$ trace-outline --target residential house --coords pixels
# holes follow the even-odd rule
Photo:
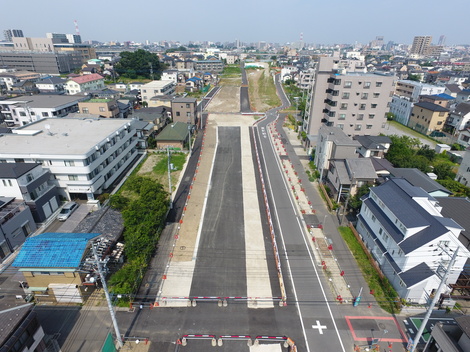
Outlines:
[[[153,124],[153,132],[157,133],[163,129],[171,120],[171,109],[165,106],[159,106],[157,107],[142,108],[134,111],[133,118],[143,121],[149,122]]]
[[[453,97],[453,98],[457,98],[457,94],[461,91],[461,89],[458,84],[446,84],[445,87],[446,88],[444,92],[444,93],[449,95]]]
[[[330,160],[337,159],[358,158],[357,150],[361,145],[359,142],[348,137],[342,130],[337,127],[332,127],[324,125],[320,126],[318,142],[315,151],[314,164],[320,172],[320,177],[323,178],[324,174],[324,170],[328,170],[330,166]]]
[[[165,149],[167,148],[180,150],[184,149],[189,142],[190,135],[187,123],[179,122],[173,122],[165,127],[156,137],[156,143],[157,141],[156,149]]]
[[[409,127],[421,133],[428,135],[435,131],[442,131],[448,115],[450,109],[432,103],[426,102],[419,102],[414,105],[408,124],[408,128]]]
[[[71,78],[65,83],[65,87],[67,94],[75,94],[93,91],[97,90],[101,90],[105,88],[104,81],[104,77],[96,73]]]
[[[156,96],[165,95],[172,95],[175,91],[176,84],[171,80],[159,81],[153,81],[148,83],[141,86],[140,89],[142,100],[142,102],[149,104],[150,99]]]
[[[442,208],[441,212],[443,216],[448,217],[454,219],[457,223],[463,227],[463,229],[459,236],[459,240],[466,248],[470,250],[470,218],[468,215],[470,212],[470,199],[466,197],[436,197],[436,199]],[[467,264],[466,271],[469,275],[470,268]]]
[[[166,106],[169,108],[171,108],[172,101],[176,98],[175,97],[174,95],[159,95],[152,97],[148,102],[148,107],[155,107],[162,106]]]
[[[21,96],[10,99],[0,100],[0,111],[3,115],[6,123],[13,125],[23,125],[49,117],[62,117],[67,116],[69,113],[78,112],[78,102],[88,99],[88,97],[79,95],[74,96],[60,95],[35,95],[31,96]]]
[[[468,102],[470,102],[470,89],[465,89],[457,93],[456,100],[457,103]]]
[[[36,82],[36,86],[42,94],[43,93],[53,92],[58,93],[65,93],[65,90],[64,85],[66,81],[66,80],[60,77],[55,76],[51,76],[40,80]]]
[[[422,102],[428,102],[445,107],[446,108],[451,108],[451,104],[456,100],[453,97],[444,93],[440,93],[442,94],[428,95],[422,95],[419,97],[419,101]]]
[[[409,98],[411,101],[416,102],[419,100],[419,96],[424,95],[433,95],[440,94],[445,92],[445,87],[433,85],[415,81],[409,80],[397,80],[395,87],[395,95]]]
[[[140,92],[140,88],[145,84],[141,82],[130,82],[129,85],[129,90],[139,90]]]
[[[13,197],[18,200],[22,199],[31,211],[35,222],[39,223],[43,222],[53,213],[58,209],[60,201],[57,188],[51,181],[51,175],[49,171],[42,168],[41,164],[35,163],[22,163],[24,162],[12,163],[0,162],[0,194],[6,197]]]
[[[177,70],[165,70],[162,72],[162,76],[161,79],[164,80],[170,80],[174,82],[176,85],[178,82],[178,75],[179,71]]]
[[[0,160],[8,162],[40,162],[53,176],[53,182],[58,188],[59,194],[66,199],[81,198],[87,198],[93,200],[95,194],[100,194],[112,186],[116,180],[123,176],[128,167],[136,161],[138,155],[136,131],[134,127],[135,119],[115,119],[65,118],[58,119],[46,118],[18,128],[14,132],[2,136],[2,147],[0,151]]]
[[[25,293],[37,295],[37,299],[43,302],[65,304],[75,303],[79,304],[84,302],[85,293],[89,288],[93,289],[94,285],[84,285],[92,272],[84,268],[85,260],[91,250],[92,240],[98,237],[99,233],[43,233],[26,240],[12,265],[24,276],[24,281],[28,283],[28,287],[24,287]]]
[[[79,108],[79,112],[85,114],[97,114],[101,117],[108,118],[120,118],[120,112],[117,101],[114,99],[103,99],[93,98],[93,99],[82,101],[78,103]]]
[[[470,147],[470,128],[467,128],[461,131],[460,132],[458,136],[457,143],[465,147],[466,148]]]
[[[460,103],[454,108],[456,109],[451,110],[445,124],[446,127],[452,129],[453,133],[456,133],[469,127],[470,127],[470,102],[468,103]]]
[[[446,283],[448,285],[456,282],[470,254],[458,239],[463,228],[453,220],[442,216],[441,212],[442,208],[436,200],[420,187],[412,186],[406,179],[392,178],[380,186],[371,188],[369,194],[364,198],[356,227],[357,231],[382,271],[396,290],[400,298],[413,303],[426,303],[440,282],[442,271],[448,264],[453,254],[458,248],[459,252]]]
[[[371,157],[376,158],[383,158],[386,153],[387,153],[389,148],[391,144],[391,139],[387,136],[373,136],[368,135],[364,136],[354,136],[353,139],[358,141],[361,145],[357,150],[360,156],[367,158]]]
[[[432,197],[447,197],[453,194],[452,192],[430,177],[418,169],[416,168],[394,168],[390,170],[391,176],[399,178],[403,178],[407,180],[411,185],[422,188],[425,191]]]
[[[410,99],[412,98],[394,95],[391,102],[390,107],[390,112],[394,115],[393,119],[404,125],[408,125],[409,120],[414,104],[414,102]]]
[[[199,116],[197,108],[197,98],[183,97],[185,98],[176,98],[172,100],[171,105],[173,121],[175,122],[177,121],[189,124],[193,126],[199,124]]]
[[[30,208],[25,204],[24,200],[20,199],[16,200],[15,197],[8,197],[0,196],[0,262],[1,262],[18,248],[25,240],[29,236],[36,230],[36,226]],[[14,188],[12,180],[4,179],[2,181],[2,185],[7,184],[7,188],[11,183]]]
[[[444,320],[436,322],[433,326],[430,336],[423,352],[445,351],[446,352],[458,352],[470,350],[470,316],[468,315],[461,316],[455,317],[453,321]]]
[[[203,80],[200,78],[196,76],[195,76],[186,80],[185,85],[186,90],[192,92],[200,90],[203,86]]]
[[[467,151],[464,156],[458,170],[455,180],[459,182],[463,185],[467,187],[470,187],[470,152]],[[470,227],[469,230],[470,232]]]
[[[332,190],[337,197],[337,202],[339,202],[346,199],[348,193],[353,197],[357,192],[358,188],[366,184],[373,185],[378,177],[370,158],[352,158],[350,159],[343,159],[331,160],[327,175],[328,180]]]
[[[12,70],[8,72],[0,72],[0,81],[4,84],[6,91],[13,91],[14,84],[26,81],[34,83],[40,78],[40,74],[34,72],[22,71],[18,71]]]
[[[47,350],[45,340],[45,333],[38,319],[37,313],[33,310],[34,306],[31,302],[27,304],[16,306],[0,311],[0,321],[3,321],[0,337],[0,351],[4,352],[17,351],[31,351],[42,352]]]

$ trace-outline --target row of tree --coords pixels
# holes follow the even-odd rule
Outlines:
[[[126,294],[135,293],[140,285],[151,257],[155,250],[160,235],[164,225],[169,203],[168,195],[162,185],[147,177],[133,175],[127,180],[119,194],[111,196],[110,201],[111,207],[122,212],[125,227],[124,234],[125,250],[126,262],[121,269],[111,276],[109,283],[111,292],[118,294]]]
[[[159,80],[162,72],[165,68],[164,64],[160,62],[158,55],[142,49],[131,52],[125,51],[120,53],[120,60],[113,66],[117,74],[123,77],[134,79],[141,78]]]

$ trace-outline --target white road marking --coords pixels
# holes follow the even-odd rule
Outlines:
[[[314,329],[318,329],[319,333],[322,334],[323,334],[323,329],[327,329],[326,325],[321,325],[319,321],[317,319],[316,321],[316,325],[312,325],[313,330]]]

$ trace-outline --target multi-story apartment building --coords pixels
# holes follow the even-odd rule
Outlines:
[[[419,132],[427,135],[435,131],[442,131],[445,123],[448,116],[449,111],[448,109],[436,104],[427,102],[419,102],[414,105],[408,124],[409,127]]]
[[[208,72],[215,73],[219,73],[223,72],[224,66],[224,64],[222,60],[200,60],[198,61],[194,61],[194,69],[198,71]]]
[[[392,178],[380,186],[371,188],[370,192],[364,200],[358,217],[357,230],[374,258],[397,292],[399,297],[410,302],[425,303],[429,297],[438,286],[441,279],[442,270],[446,268],[453,254],[458,248],[459,252],[446,284],[454,284],[462,271],[470,253],[459,240],[459,235],[463,228],[452,219],[443,217],[441,213],[442,208],[435,198],[431,196],[420,187],[412,186],[407,180],[400,178]]]
[[[138,153],[137,148],[138,138],[135,126],[138,120],[120,119],[62,118],[60,119],[49,118],[39,120],[28,125],[15,129],[13,133],[4,134],[0,139],[0,160],[4,162],[31,162],[42,163],[44,169],[49,170],[53,176],[53,182],[58,188],[61,195],[68,199],[85,196],[89,199],[94,199],[94,194],[100,194],[111,186],[136,159]]]
[[[51,175],[49,171],[42,168],[41,164],[33,163],[12,163],[0,162],[0,194],[6,197],[13,197],[19,200],[23,200],[30,209],[35,222],[44,222],[59,206],[59,201],[58,192],[56,186],[50,181]]]
[[[191,125],[197,125],[199,120],[198,115],[197,106],[197,102],[196,98],[189,98],[176,98],[171,102],[173,121],[176,122],[180,122],[187,123]]]
[[[314,85],[310,102],[310,113],[303,126],[309,136],[311,143],[315,145],[321,124],[339,127],[348,135],[370,135],[379,134],[382,130],[386,121],[386,115],[391,97],[395,76],[389,74],[375,73],[366,73],[364,63],[357,60],[341,60],[331,57],[321,57],[317,66]]]
[[[120,112],[117,101],[114,99],[101,99],[96,98],[84,101],[78,103],[79,108],[79,112],[85,114],[93,114],[101,116],[99,117],[112,118],[117,118],[120,116]]]
[[[419,55],[426,55],[428,52],[432,42],[432,36],[415,36],[412,45],[410,52],[410,54]]]
[[[67,115],[78,111],[78,104],[80,101],[89,99],[85,96],[47,95],[33,95],[31,96],[22,96],[11,99],[0,100],[0,111],[3,115],[6,123],[14,125],[24,125],[42,119],[50,117],[63,117]]]
[[[155,80],[144,85],[140,86],[141,97],[143,102],[149,103],[151,98],[155,96],[166,95],[170,95],[174,93],[176,85],[172,80]]]
[[[104,77],[96,73],[91,73],[93,74],[89,74],[69,79],[65,84],[65,89],[68,94],[75,94],[93,91],[97,90],[101,90],[105,88],[104,81]]]

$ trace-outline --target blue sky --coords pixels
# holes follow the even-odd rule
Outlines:
[[[286,0],[241,0],[237,1],[217,0],[192,0],[166,1],[120,0],[82,3],[66,1],[50,0],[43,1],[25,0],[21,2],[4,0],[0,6],[3,13],[12,16],[1,16],[0,29],[22,29],[27,37],[44,37],[46,32],[74,33],[74,19],[78,21],[83,40],[152,41],[169,40],[185,42],[190,41],[232,41],[253,42],[262,41],[283,43],[298,41],[302,31],[305,43],[367,43],[377,36],[384,36],[384,40],[410,44],[415,35],[432,35],[435,44],[441,35],[446,35],[446,44],[470,44],[468,34],[464,27],[467,15],[468,0],[454,0],[448,3],[434,0],[397,0],[393,1],[373,0]],[[451,7],[445,10],[447,3]]]

